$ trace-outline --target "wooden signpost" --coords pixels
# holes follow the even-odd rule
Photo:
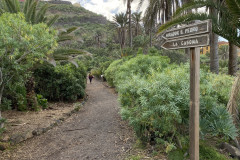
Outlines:
[[[162,46],[162,48],[169,49],[173,49],[190,48],[190,100],[189,125],[190,145],[190,150],[189,148],[190,156],[190,160],[199,160],[199,114],[200,80],[200,47],[209,45],[210,41],[209,37],[211,33],[211,20],[202,21],[181,27],[173,29],[167,31],[163,34],[163,38],[166,40]]]

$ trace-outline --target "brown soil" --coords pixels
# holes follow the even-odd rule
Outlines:
[[[33,112],[29,111],[28,112],[10,111],[6,111],[2,113],[3,117],[7,119],[7,122],[4,124],[7,129],[4,133],[2,137],[8,136],[10,137],[14,134],[23,133],[27,131],[32,131],[38,128],[43,128],[47,127],[55,121],[60,118],[65,114],[70,112],[70,111],[74,109],[74,104],[72,103],[52,103],[48,105],[50,109],[37,112]]]
[[[14,149],[0,153],[0,159],[25,160],[91,160],[95,159],[100,160],[113,160],[124,159],[124,156],[130,151],[132,143],[132,137],[133,133],[126,123],[122,121],[119,115],[119,106],[116,93],[111,89],[106,87],[100,82],[95,80],[92,84],[87,84],[87,93],[89,96],[88,100],[80,111],[68,119],[61,125],[41,135],[26,141],[19,145]]]

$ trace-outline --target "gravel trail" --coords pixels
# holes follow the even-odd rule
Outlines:
[[[92,84],[87,84],[87,88],[86,91],[89,97],[83,108],[77,113],[73,115],[59,126],[41,135],[26,141],[19,145],[15,148],[0,155],[0,159],[21,160],[122,160],[126,154],[131,148],[132,140],[132,132],[126,123],[121,120],[119,113],[119,105],[117,99],[117,95],[114,90],[104,86],[101,81],[94,80]]]

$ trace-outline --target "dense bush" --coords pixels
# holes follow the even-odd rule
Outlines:
[[[107,62],[100,63],[98,68],[95,68],[91,70],[91,73],[97,77],[100,78],[102,74],[103,76],[105,71],[112,62],[113,61],[105,61]]]
[[[64,101],[62,100],[70,101],[74,101],[78,99],[79,98],[83,98],[85,93],[84,91],[86,83],[86,71],[85,67],[81,64],[79,62],[79,66],[77,69],[73,64],[57,65],[55,68],[51,65],[47,64],[43,65],[35,70],[34,75],[36,82],[36,92],[49,100],[54,101]]]
[[[57,31],[50,28],[46,24],[42,23],[33,25],[25,21],[24,13],[12,14],[7,12],[0,15],[0,57],[1,61],[0,66],[0,76],[1,74],[0,83],[0,111],[14,108],[21,110],[34,109],[28,106],[27,98],[28,94],[25,86],[27,80],[31,74],[31,70],[34,66],[36,64],[46,58],[46,56],[53,52],[53,51],[57,46]]]
[[[175,143],[175,137],[188,134],[189,102],[189,64],[177,66],[173,64],[169,64],[169,58],[158,56],[151,56],[141,55],[126,61],[120,60],[113,62],[109,67],[106,72],[107,79],[111,85],[115,85],[119,93],[121,105],[121,113],[123,118],[129,121],[129,122],[134,129],[138,137],[148,141],[153,140],[158,143],[162,143],[169,147],[170,145]],[[225,75],[215,75],[201,70],[201,92],[200,103],[201,125],[201,133],[202,137],[207,136],[216,136],[220,138],[227,139],[236,137],[237,131],[230,116],[225,107],[228,101],[229,94],[233,80],[233,78]]]
[[[132,78],[132,76],[137,74],[141,76],[142,77],[148,77],[152,70],[161,70],[167,67],[170,61],[169,60],[167,57],[153,56],[144,55],[140,55],[134,58],[130,59],[129,58],[129,57],[119,60],[113,62],[105,72],[105,75],[109,84],[113,86],[116,85],[117,85],[117,83],[123,80],[127,80]]]

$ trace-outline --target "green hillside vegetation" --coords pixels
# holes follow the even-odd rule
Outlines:
[[[102,33],[101,41],[106,41],[107,37],[112,34],[111,30],[109,33],[110,23],[105,17],[89,11],[80,6],[78,7],[71,5],[62,4],[58,4],[56,5],[52,5],[48,12],[48,15],[53,15],[58,14],[60,17],[54,25],[56,28],[65,29],[69,28],[73,26],[78,27],[78,30],[74,32],[75,37],[75,41],[79,43],[76,47],[76,45],[73,47],[78,48],[82,48],[83,42],[85,42],[94,41],[95,37],[95,35],[97,31]]]

